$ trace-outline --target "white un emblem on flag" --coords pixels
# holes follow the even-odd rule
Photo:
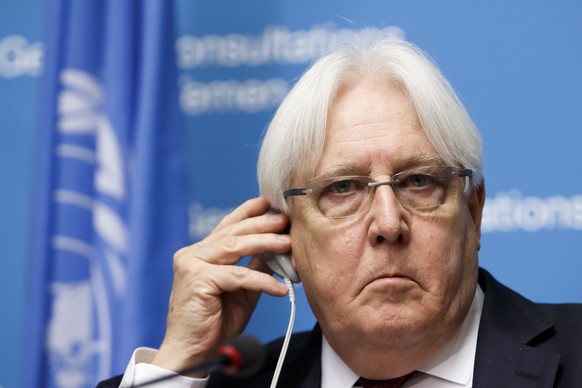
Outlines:
[[[52,238],[52,248],[57,261],[64,267],[76,269],[65,277],[56,276],[50,287],[52,299],[46,346],[51,370],[59,387],[76,387],[92,384],[99,378],[110,374],[112,333],[111,314],[113,305],[125,295],[125,266],[123,258],[127,251],[127,227],[119,212],[126,195],[124,164],[118,138],[103,110],[101,83],[89,73],[78,70],[64,69],[60,78],[62,86],[58,101],[58,112],[56,158],[63,172],[53,193],[55,214],[62,215],[63,219]]]

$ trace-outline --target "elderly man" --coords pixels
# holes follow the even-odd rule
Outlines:
[[[384,386],[380,380],[392,380],[392,386],[439,387],[572,387],[582,382],[582,305],[537,305],[499,284],[485,271],[479,269],[480,225],[485,196],[480,135],[456,95],[435,66],[411,44],[393,39],[371,41],[332,53],[316,62],[297,83],[278,110],[266,134],[259,159],[258,173],[262,196],[246,202],[225,218],[205,240],[176,252],[174,260],[175,275],[165,338],[158,351],[139,349],[124,374],[122,386],[202,362],[212,357],[224,340],[241,334],[262,292],[283,297],[288,289],[274,278],[259,256],[263,251],[282,253],[292,250],[292,260],[318,323],[312,332],[293,336],[279,382],[280,387],[334,387]],[[262,371],[243,380],[202,372],[169,380],[164,383],[195,387],[268,387],[282,342],[274,342]],[[247,268],[235,265],[243,256],[253,256]],[[117,386],[120,376],[102,384]],[[279,214],[266,213],[272,207],[283,211]]]

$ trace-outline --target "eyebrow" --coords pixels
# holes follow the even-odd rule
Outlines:
[[[322,171],[316,175],[311,179],[319,179],[329,177],[347,175],[354,175],[356,171],[361,170],[360,167],[344,165],[336,165],[328,168]]]
[[[400,166],[399,170],[404,170],[415,167],[426,165],[446,165],[445,161],[441,157],[434,155],[419,155],[405,160]]]
[[[394,174],[398,172],[421,166],[432,165],[444,165],[446,164],[442,158],[436,155],[417,155],[393,164],[398,167],[392,173]],[[309,180],[315,180],[329,177],[338,176],[361,175],[362,166],[354,166],[338,164],[325,169]],[[368,165],[364,168],[368,169]]]

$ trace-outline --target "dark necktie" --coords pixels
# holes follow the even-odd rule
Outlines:
[[[402,386],[415,372],[397,378],[386,380],[369,380],[364,378],[360,378],[357,383],[360,386],[364,388],[398,388]]]

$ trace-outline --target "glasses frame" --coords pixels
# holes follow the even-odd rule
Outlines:
[[[400,204],[400,198],[397,192],[397,185],[401,182],[396,178],[400,175],[412,171],[426,167],[439,168],[446,168],[451,169],[451,176],[462,178],[473,178],[473,169],[466,169],[445,165],[438,165],[436,166],[423,166],[416,168],[408,169],[397,173],[392,176],[390,180],[384,181],[374,181],[370,176],[338,176],[337,179],[346,178],[365,178],[371,180],[367,184],[367,186],[373,188],[373,189],[368,197],[372,198],[375,194],[375,188],[379,186],[387,185],[391,186]],[[312,193],[314,190],[303,186],[303,188],[292,188],[286,189],[283,193],[284,198],[286,201],[289,197],[302,196],[306,196]],[[336,219],[352,217],[358,215],[361,211],[357,211],[351,215],[333,217],[324,215],[323,212],[321,215],[326,218]],[[441,204],[432,207],[437,207],[446,202],[439,203]],[[423,208],[415,208],[419,210]],[[403,205],[405,208],[409,208]]]

